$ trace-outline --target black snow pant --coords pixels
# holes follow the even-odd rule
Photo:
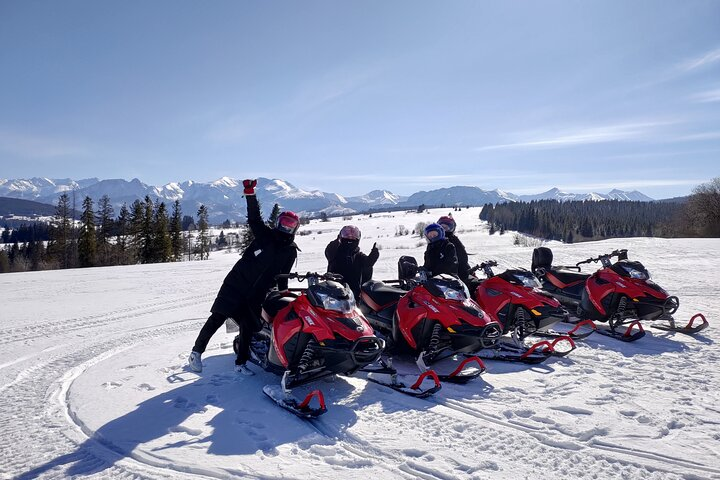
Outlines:
[[[196,340],[192,350],[199,353],[204,352],[211,338],[224,323],[227,318],[233,318],[239,326],[239,332],[234,342],[234,348],[237,354],[235,362],[236,365],[245,364],[249,357],[250,341],[252,337],[255,327],[254,315],[250,308],[239,309],[239,311],[231,317],[217,312],[212,313],[202,328]],[[247,317],[251,315],[254,317]]]

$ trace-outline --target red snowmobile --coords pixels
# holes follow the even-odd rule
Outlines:
[[[557,298],[580,319],[589,319],[601,322],[607,322],[609,329],[598,329],[598,333],[627,341],[634,341],[644,336],[645,332],[639,320],[657,320],[661,322],[650,325],[655,328],[688,334],[694,334],[706,328],[709,324],[702,314],[696,314],[685,327],[677,326],[673,317],[679,306],[679,299],[675,296],[670,296],[665,290],[650,279],[650,274],[640,262],[628,260],[627,250],[623,249],[578,262],[575,266],[552,266],[553,254],[548,247],[538,247],[533,251],[532,270],[540,279],[544,290]],[[599,261],[603,267],[592,274],[582,273],[580,265]],[[698,317],[703,323],[693,325]],[[614,257],[618,258],[615,264],[610,260]],[[627,325],[624,332],[617,329]]]
[[[552,348],[543,348],[547,354],[565,355],[575,348],[573,339],[583,339],[594,331],[595,325],[589,320],[567,332],[559,332],[550,328],[568,318],[568,312],[554,297],[540,290],[541,284],[532,273],[524,269],[510,269],[496,276],[491,267],[498,265],[496,261],[490,260],[472,268],[470,272],[472,276],[469,283],[474,287],[473,297],[483,310],[492,314],[503,324],[503,334],[510,334],[517,346],[524,346],[522,341],[529,335],[556,338],[550,344]],[[571,348],[567,350],[558,351],[554,347],[561,342],[566,342]],[[481,269],[487,279],[479,279],[474,273]]]
[[[309,282],[307,288],[294,288],[281,292],[274,290],[269,293],[263,305],[262,314],[262,329],[253,336],[250,347],[251,353],[250,361],[268,371],[282,375],[280,386],[267,385],[263,389],[264,393],[284,408],[301,417],[311,418],[319,416],[327,410],[321,390],[313,390],[302,402],[291,395],[291,389],[333,374],[350,375],[378,361],[385,345],[383,340],[377,337],[371,327],[356,306],[352,291],[345,285],[338,282],[343,279],[339,275],[310,273],[304,274],[290,273],[277,277]],[[373,381],[387,385],[396,390],[416,396],[428,396],[441,388],[438,380],[431,371],[410,387],[398,383],[391,370],[381,372],[390,376],[390,381],[386,382],[374,376]],[[431,377],[436,383],[429,390],[421,390],[420,385],[426,377]],[[310,402],[316,397],[320,407],[311,407]]]
[[[441,380],[456,383],[464,383],[480,375],[486,368],[478,356],[467,355],[480,349],[493,346],[501,334],[501,327],[498,322],[486,314],[470,297],[466,286],[456,277],[444,274],[429,278],[425,271],[418,269],[415,259],[411,257],[401,257],[399,261],[399,279],[384,281],[370,280],[362,285],[360,308],[375,329],[385,337],[387,344],[386,352],[393,356],[411,356],[421,371],[427,370],[427,365],[452,357],[451,363],[456,367],[451,373],[439,375]],[[464,354],[464,360],[456,361],[456,354]],[[477,363],[477,367],[465,368],[472,362]],[[386,284],[395,283],[397,287]]]

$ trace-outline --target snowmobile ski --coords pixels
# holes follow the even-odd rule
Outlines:
[[[398,371],[392,367],[391,362],[386,362],[381,359],[378,367],[369,366],[365,367],[359,371],[368,374],[364,377],[369,381],[386,386],[398,392],[418,398],[424,398],[434,394],[442,388],[442,385],[439,376],[432,370],[428,370],[420,374],[416,381],[412,385],[408,386],[398,379]],[[434,386],[424,389],[421,388],[423,382],[428,378],[434,382]]]
[[[624,342],[633,342],[645,336],[645,331],[640,321],[638,319],[627,324],[628,326],[624,332],[608,328],[599,328],[595,331],[599,334],[620,340]],[[634,327],[637,327],[637,331],[633,332]]]
[[[656,329],[673,332],[681,333],[689,335],[693,335],[703,330],[709,326],[709,323],[702,313],[696,313],[690,320],[686,326],[682,327],[678,327],[673,317],[665,318],[661,318],[658,320],[663,320],[668,323],[651,324],[651,327]],[[699,318],[703,322],[698,325],[693,325],[695,320]]]
[[[320,390],[314,390],[307,395],[304,400],[300,402],[289,393],[284,391],[280,385],[267,385],[262,388],[264,393],[277,404],[300,418],[309,419],[316,418],[323,414],[327,411],[323,394]],[[320,407],[311,407],[310,403],[313,398],[317,398]]]
[[[576,340],[581,340],[586,338],[596,331],[597,327],[592,320],[583,320],[578,322],[562,322],[565,323],[570,323],[574,325],[572,329],[566,332],[557,331],[552,329],[542,330],[535,331],[530,335],[549,338],[554,338],[566,336]]]
[[[476,355],[487,359],[534,364],[538,364],[543,362],[553,356],[564,356],[568,354],[576,348],[574,341],[569,336],[561,336],[552,341],[543,340],[530,346],[520,345],[515,343],[499,342],[492,348],[480,350]],[[571,348],[567,350],[561,350],[555,349],[560,342],[567,342]]]
[[[445,382],[459,384],[464,384],[478,377],[487,370],[485,365],[479,357],[474,355],[471,356],[463,355],[464,359],[459,362],[455,360],[456,356],[448,357],[439,361],[447,364],[449,359],[451,366],[455,366],[454,370],[448,374],[444,374],[438,373],[437,375],[441,382]],[[429,369],[425,364],[422,353],[416,360],[416,364],[421,371],[428,371]],[[472,363],[476,363],[477,367],[467,367]]]

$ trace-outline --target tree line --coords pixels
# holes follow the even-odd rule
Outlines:
[[[503,233],[507,228],[544,239],[563,241],[567,243],[625,237],[720,237],[720,177],[710,182],[696,187],[686,202],[645,202],[612,200],[596,201],[566,201],[548,200],[484,205],[479,218],[490,223],[490,233]]]
[[[148,196],[141,200],[135,200],[130,206],[123,204],[117,215],[108,196],[103,196],[96,205],[90,196],[84,198],[79,220],[75,220],[69,196],[62,193],[55,208],[54,222],[50,224],[38,222],[11,230],[6,225],[0,237],[0,243],[11,244],[10,248],[0,247],[0,273],[18,271],[59,269],[68,268],[170,262],[196,259],[207,260],[212,249],[234,248],[238,251],[242,250],[254,239],[247,225],[241,226],[240,234],[225,234],[223,230],[214,240],[210,234],[209,213],[205,205],[200,205],[195,216],[183,215],[179,201],[175,201],[169,210],[164,202],[154,201]],[[279,204],[275,204],[267,221],[268,226],[273,226],[280,212]],[[232,228],[231,222],[227,220],[221,224],[223,228]],[[307,218],[301,218],[302,225],[310,222]]]
[[[55,211],[55,218],[52,224],[37,223],[10,231],[7,227],[2,232],[2,243],[13,243],[9,249],[0,249],[0,272],[135,264],[180,261],[183,257],[205,259],[209,256],[210,246],[208,211],[202,204],[197,211],[197,220],[189,216],[183,216],[179,201],[175,201],[170,212],[164,202],[154,202],[148,195],[142,200],[135,200],[130,206],[123,204],[116,216],[109,197],[105,194],[96,205],[90,196],[84,198],[79,221],[75,220],[67,193],[60,195]]]

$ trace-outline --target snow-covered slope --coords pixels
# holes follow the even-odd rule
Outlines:
[[[430,400],[414,399],[356,378],[339,378],[314,384],[324,391],[330,410],[317,421],[303,421],[278,408],[261,393],[262,386],[280,379],[260,371],[250,378],[233,373],[232,335],[219,330],[209,345],[202,375],[186,370],[186,357],[227,272],[239,257],[236,253],[214,252],[209,261],[9,274],[0,275],[0,318],[2,354],[0,366],[0,478],[99,478],[410,479],[663,479],[720,478],[717,426],[720,422],[720,373],[716,368],[720,295],[712,273],[720,269],[720,244],[715,240],[634,238],[568,245],[551,243],[557,263],[569,263],[618,248],[628,248],[631,258],[643,261],[657,282],[682,299],[677,317],[686,319],[698,310],[707,314],[712,326],[696,338],[651,331],[638,342],[628,344],[593,335],[568,357],[552,359],[537,367],[488,361],[488,373],[466,385],[447,385]],[[375,241],[381,248],[375,278],[394,278],[399,255],[422,257],[424,245],[417,237],[394,235],[398,224],[411,229],[419,222],[431,222],[448,211],[437,209],[422,214],[399,212],[354,217],[351,222],[363,230],[362,249],[367,252]],[[493,257],[504,267],[529,265],[533,248],[514,246],[512,233],[489,236],[487,225],[478,220],[478,207],[453,213],[473,264]],[[296,237],[301,248],[296,271],[325,270],[324,248],[345,222],[334,219],[301,227],[310,234]]]

